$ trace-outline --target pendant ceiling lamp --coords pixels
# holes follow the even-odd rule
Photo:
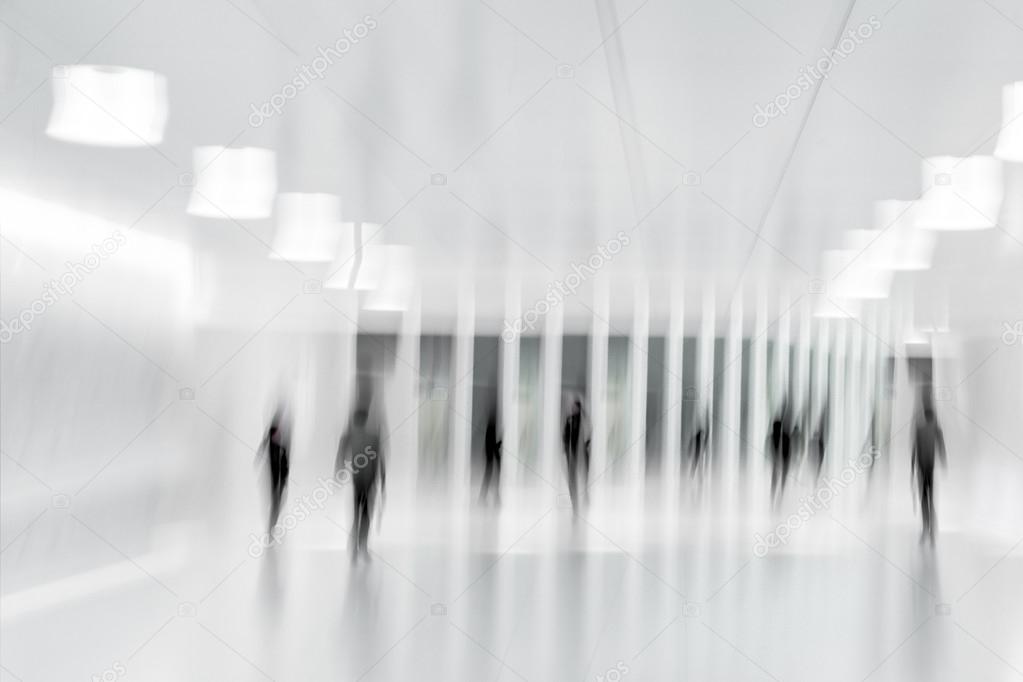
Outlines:
[[[229,148],[218,146],[202,146],[194,149],[195,183],[187,209],[188,214],[202,217],[237,220],[266,218],[271,215],[276,191],[276,157],[272,150],[257,147]]]
[[[46,131],[49,137],[63,141],[90,145],[116,147],[139,147],[157,145],[162,142],[167,118],[167,82],[163,75],[147,70],[116,66],[88,65],[60,65],[52,69],[53,106]]]

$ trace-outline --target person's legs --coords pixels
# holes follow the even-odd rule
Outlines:
[[[925,531],[929,536],[932,544],[934,543],[935,527],[936,522],[933,495],[933,473],[924,476],[923,489],[921,495],[921,503],[924,510],[925,518]]]
[[[352,528],[350,534],[350,544],[352,551],[352,558],[355,559],[359,550],[361,532],[361,528],[363,524],[363,516],[362,512],[365,505],[365,491],[361,486],[356,486],[353,491],[353,513]]]
[[[567,467],[568,483],[570,498],[573,510],[577,510],[577,464],[576,457],[574,453],[569,452],[567,456]]]
[[[487,454],[485,469],[480,492],[479,499],[479,503],[484,503],[491,484],[491,478],[493,474],[493,457]]]
[[[926,472],[920,471],[918,474],[918,488],[920,500],[922,517],[922,523],[921,542],[931,533],[932,513],[930,483],[929,479],[930,477]]]
[[[272,531],[277,522],[280,509],[280,479],[281,473],[279,461],[271,453],[270,458],[270,510],[268,522],[268,532]]]
[[[496,504],[500,507],[501,501],[500,489],[501,471],[501,458],[498,454],[494,459],[494,477],[492,483],[495,493]]]
[[[359,547],[364,554],[368,556],[368,539],[372,516],[374,501],[374,490],[371,488],[366,490],[363,497],[362,514],[362,519],[360,523]]]

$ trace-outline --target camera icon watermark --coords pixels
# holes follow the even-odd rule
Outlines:
[[[826,293],[826,284],[825,280],[818,278],[814,278],[809,281],[808,286],[808,293],[818,295]]]
[[[195,604],[191,602],[183,602],[178,605],[177,614],[179,617],[194,618],[197,614],[197,608]]]
[[[939,401],[950,401],[954,400],[954,388],[942,386],[935,388],[935,399]]]
[[[935,616],[942,616],[946,617],[951,615],[952,611],[952,606],[948,603],[939,603],[935,605]]]
[[[556,502],[556,506],[561,509],[570,509],[573,507],[572,502],[570,495],[563,493],[557,495]]]
[[[447,185],[447,176],[442,173],[435,173],[431,175],[430,180],[431,185],[438,186],[443,186]]]
[[[685,173],[682,177],[682,184],[686,186],[694,187],[702,185],[702,178],[700,174],[692,171]]]
[[[53,508],[58,509],[69,509],[71,501],[67,495],[61,493],[53,494],[51,501]]]
[[[446,616],[448,612],[445,604],[437,602],[430,605],[430,616]]]
[[[323,290],[323,284],[321,280],[317,279],[309,279],[304,281],[302,289],[304,294],[320,294]]]
[[[556,68],[556,74],[557,78],[562,79],[570,79],[574,78],[574,67],[569,64],[559,64]]]
[[[682,615],[686,618],[699,618],[702,613],[702,607],[700,603],[686,601],[683,607]]]
[[[195,391],[190,387],[184,387],[179,390],[179,399],[183,401],[191,401],[195,399]]]
[[[684,401],[688,401],[690,402],[698,400],[698,393],[696,388],[692,386],[689,386],[684,389],[683,397]]]
[[[1023,320],[1018,320],[1013,323],[1003,322],[1003,332],[1001,336],[1002,342],[1007,345],[1014,345],[1018,344],[1023,345]]]
[[[184,187],[194,187],[196,183],[195,177],[194,173],[190,172],[184,172],[179,175],[177,181],[179,186]]]
[[[448,398],[448,392],[446,388],[438,387],[432,389],[430,395],[430,399],[434,401],[446,401]]]
[[[950,186],[952,183],[952,175],[946,172],[938,173],[934,176],[935,185],[940,186]]]

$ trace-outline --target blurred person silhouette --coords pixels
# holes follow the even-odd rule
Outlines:
[[[947,460],[943,432],[938,422],[928,393],[923,391],[921,410],[917,415],[914,430],[911,470],[911,484],[915,480],[920,500],[922,519],[921,543],[929,538],[932,547],[935,542],[936,515],[934,501],[934,473],[935,459],[940,458],[943,468],[947,468]]]
[[[372,412],[373,398],[371,384],[367,381],[362,381],[348,427],[340,440],[335,463],[335,475],[340,481],[342,472],[347,471],[350,475],[353,488],[353,514],[352,529],[350,534],[352,546],[351,561],[355,562],[361,554],[369,561],[368,539],[378,487],[381,498],[378,512],[381,517],[385,498],[386,473],[382,434],[383,430],[382,420]]]
[[[572,405],[563,429],[562,440],[566,461],[569,492],[573,510],[578,511],[580,503],[580,497],[578,488],[581,477],[584,491],[588,482],[590,442],[582,407],[582,402],[580,396],[575,396],[572,401]]]
[[[706,467],[706,456],[710,435],[710,422],[709,407],[705,407],[703,414],[696,425],[696,428],[690,440],[690,476],[699,482],[702,478],[702,474]]]
[[[812,455],[814,459],[815,471],[815,480],[819,481],[824,462],[827,437],[829,414],[829,406],[826,402],[822,408],[817,423],[816,428],[812,436],[810,445],[808,451],[812,450]]]
[[[272,533],[279,517],[282,501],[286,494],[287,484],[290,468],[289,464],[290,454],[290,429],[287,422],[285,409],[283,405],[279,405],[272,416],[270,424],[257,452],[257,460],[262,456],[266,457],[269,469],[270,497],[270,506],[267,533]]]
[[[881,454],[880,449],[880,433],[877,421],[877,407],[876,403],[872,411],[870,423],[863,447],[863,451],[870,454],[871,458],[868,471],[868,484],[872,481],[876,463]]]
[[[485,469],[479,499],[480,505],[485,503],[492,487],[497,506],[501,505],[500,490],[501,460],[501,451],[502,441],[497,438],[497,419],[496,408],[492,403],[488,411],[487,423],[484,441]]]
[[[771,460],[772,469],[771,482],[771,500],[775,505],[779,504],[783,495],[791,460],[792,439],[790,417],[787,400],[783,400],[781,408],[772,421],[768,438],[768,449]]]

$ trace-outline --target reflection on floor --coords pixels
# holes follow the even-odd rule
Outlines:
[[[2,680],[551,680],[1023,680],[1023,520],[1019,499],[992,501],[972,492],[977,481],[939,482],[939,539],[934,550],[920,543],[907,480],[872,489],[858,479],[821,509],[792,516],[814,488],[802,472],[775,513],[768,512],[765,473],[757,470],[731,489],[710,485],[697,497],[690,482],[679,482],[682,492],[648,479],[643,498],[613,485],[597,490],[589,507],[575,519],[562,493],[545,485],[506,491],[500,512],[448,497],[403,506],[400,488],[391,491],[381,526],[371,534],[372,560],[352,565],[347,554],[349,490],[334,491],[326,502],[315,502],[313,481],[293,487],[284,518],[289,527],[281,543],[264,550],[256,541],[258,507],[231,499],[181,502],[203,512],[187,516],[159,511],[150,526],[140,521],[145,505],[113,509],[101,499],[53,505],[5,524]],[[767,548],[769,534],[784,539]]]

